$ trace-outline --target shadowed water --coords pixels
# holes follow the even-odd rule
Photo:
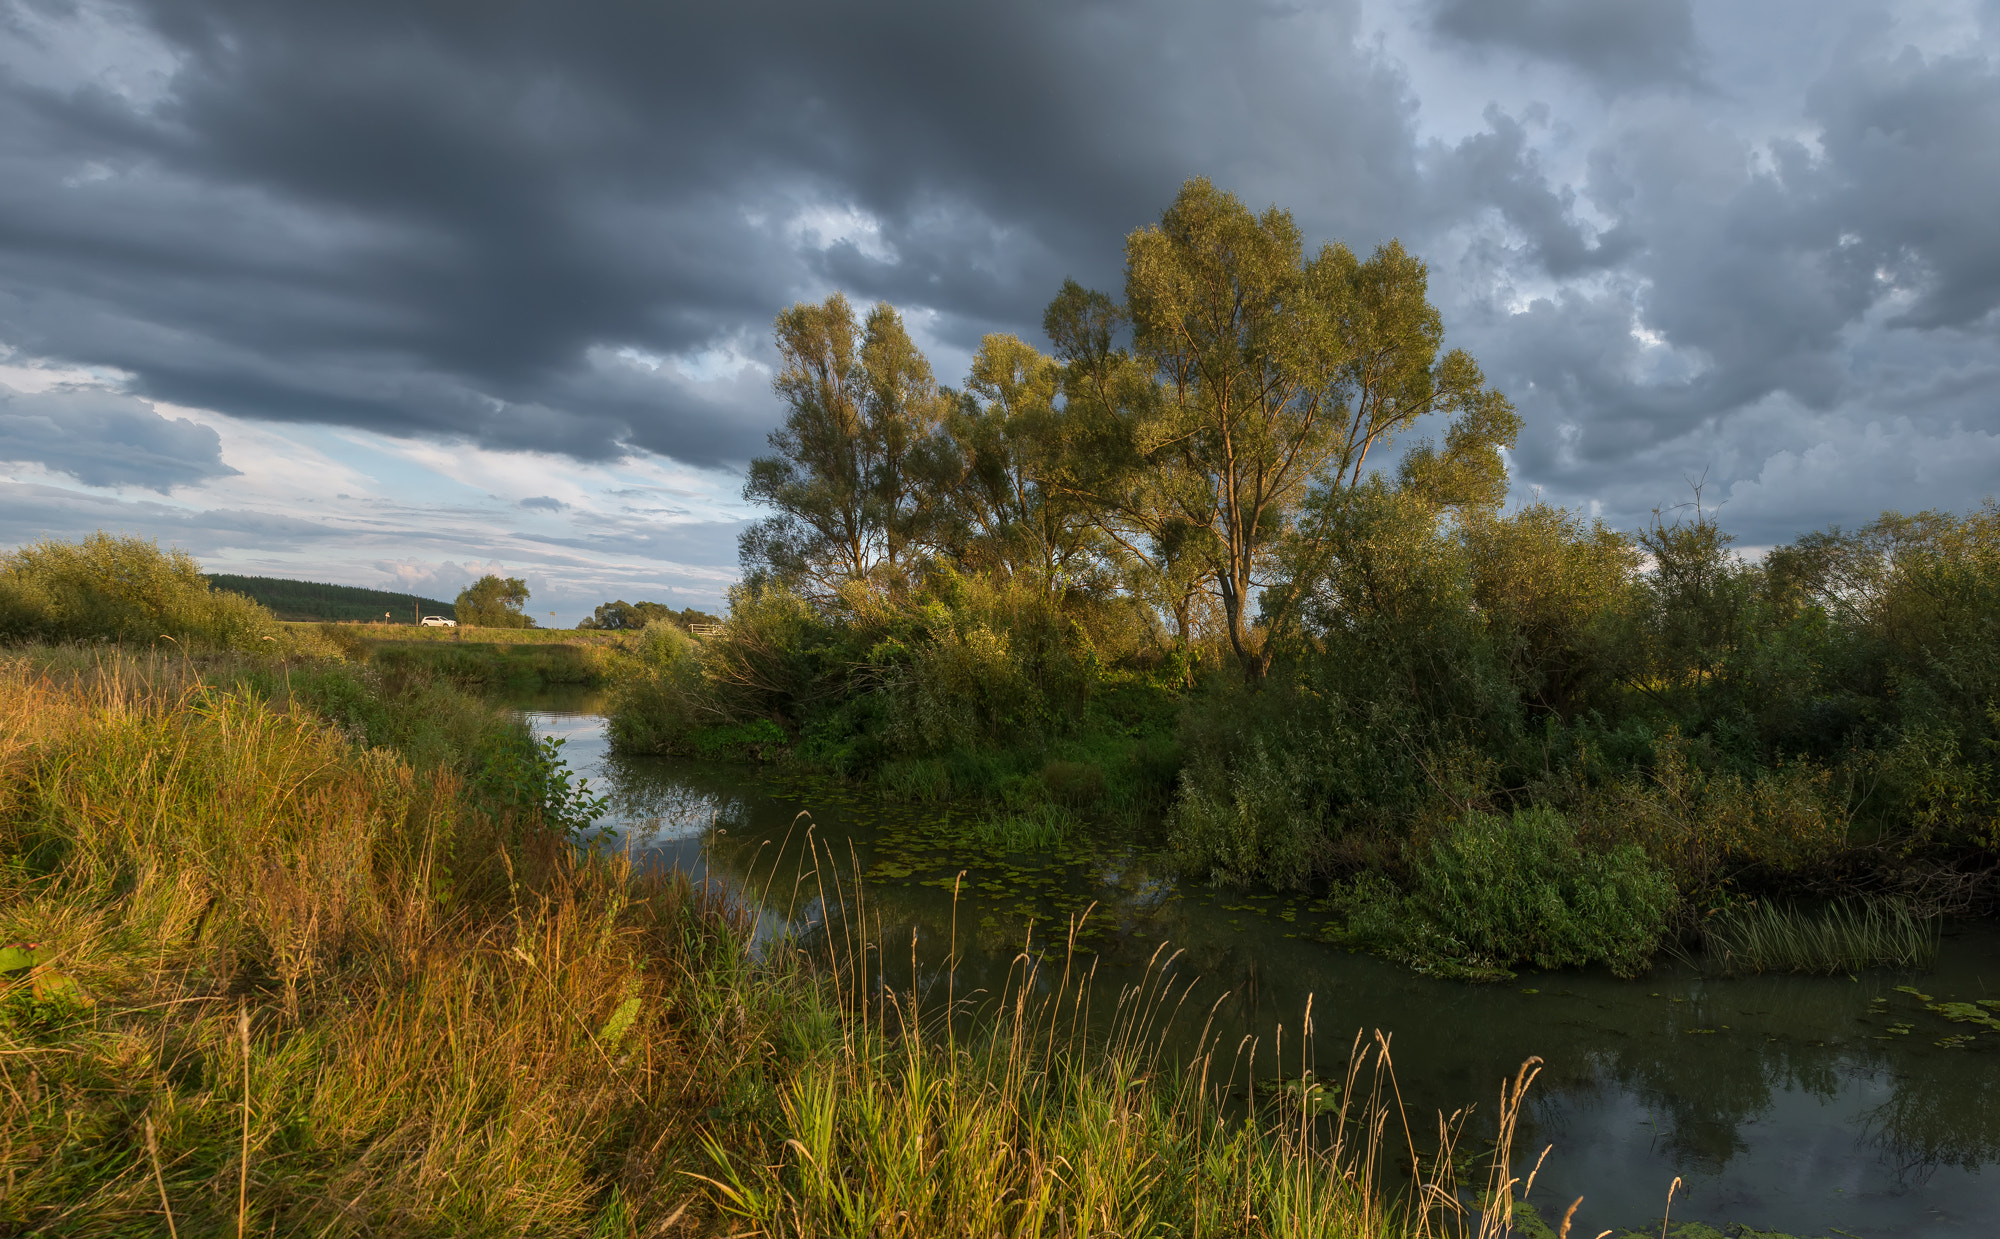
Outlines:
[[[1947,931],[1936,971],[1914,975],[1871,970],[1858,976],[1707,978],[1679,963],[1627,982],[1593,970],[1532,974],[1491,986],[1442,981],[1313,939],[1323,919],[1312,906],[1278,897],[1182,888],[1140,852],[1083,842],[1051,854],[1009,854],[978,842],[970,821],[941,807],[892,804],[838,785],[609,753],[592,697],[581,693],[520,700],[538,732],[566,737],[565,757],[612,803],[604,824],[637,853],[731,887],[763,910],[763,932],[808,930],[825,912],[812,879],[799,883],[809,838],[826,889],[864,875],[870,937],[883,944],[883,972],[893,986],[940,985],[954,956],[949,985],[957,997],[1001,991],[1023,948],[1063,953],[1074,917],[1091,908],[1075,938],[1108,996],[1140,975],[1165,942],[1173,976],[1199,980],[1174,1030],[1188,1051],[1213,1003],[1222,1045],[1255,1034],[1258,1078],[1269,1079],[1281,1039],[1287,1073],[1300,1068],[1302,1019],[1311,1000],[1317,1070],[1338,1075],[1356,1029],[1390,1033],[1401,1088],[1419,1138],[1434,1128],[1437,1109],[1493,1108],[1500,1084],[1531,1053],[1545,1060],[1519,1146],[1533,1155],[1552,1143],[1531,1197],[1545,1216],[1583,1195],[1574,1233],[1658,1224],[1669,1182],[1681,1176],[1672,1218],[1812,1235],[1984,1237],[2000,1230],[2000,1034],[1932,1009],[2000,997],[2000,932],[1985,924]]]

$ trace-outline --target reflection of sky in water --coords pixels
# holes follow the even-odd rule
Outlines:
[[[746,814],[742,800],[658,777],[657,762],[629,763],[611,752],[601,715],[530,711],[525,714],[536,735],[562,740],[562,754],[572,770],[587,780],[591,794],[608,798],[607,812],[597,823],[642,849],[660,842],[694,840],[713,825],[729,826],[742,821]]]
[[[1532,1198],[1545,1217],[1557,1216],[1574,1196],[1586,1197],[1572,1234],[1592,1235],[1607,1227],[1657,1229],[1669,1182],[1681,1175],[1673,1219],[1872,1239],[2000,1235],[2000,1033],[1984,1033],[1972,1049],[1940,1049],[1937,1039],[1961,1031],[1893,987],[1909,980],[1944,999],[2000,994],[2000,935],[1979,926],[1949,937],[1938,973],[1915,977],[1701,979],[1682,966],[1663,966],[1636,983],[1578,970],[1483,986],[1429,980],[1389,962],[1316,944],[1264,897],[1181,887],[1138,854],[1102,855],[1079,881],[1111,931],[1098,941],[1101,995],[1132,981],[1162,939],[1185,951],[1174,971],[1202,978],[1200,1010],[1228,990],[1217,1025],[1270,1037],[1280,1021],[1295,1031],[1310,994],[1320,1032],[1320,1072],[1337,1071],[1354,1028],[1392,1031],[1400,1088],[1415,1117],[1476,1102],[1486,1116],[1497,1085],[1531,1052],[1546,1060],[1516,1152],[1531,1158],[1553,1142]],[[810,807],[845,888],[850,871],[892,854],[880,825],[894,812],[849,787],[791,788],[742,770],[611,755],[598,717],[585,708],[530,713],[537,733],[565,738],[564,756],[612,806],[604,822],[644,857],[723,884],[761,912],[758,937],[823,925],[825,907],[776,869],[797,862],[797,811]],[[934,982],[947,941],[959,943],[958,994],[1001,987],[1023,938],[1012,895],[984,894],[978,864],[973,864],[954,908],[950,873],[917,871],[909,880],[868,883],[870,933],[899,946],[884,957],[906,985],[911,935],[922,945],[922,971]],[[1891,1020],[1916,1024],[1907,1036],[1887,1033]],[[795,834],[785,862],[776,859],[787,831]]]

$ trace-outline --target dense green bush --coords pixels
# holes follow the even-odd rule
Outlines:
[[[1328,870],[1330,822],[1317,810],[1313,790],[1325,772],[1304,751],[1272,748],[1260,737],[1251,739],[1248,752],[1227,763],[1199,749],[1183,776],[1181,791],[1169,814],[1169,841],[1178,861],[1187,871],[1234,883],[1260,882],[1299,889]]]
[[[78,542],[44,540],[0,556],[0,639],[57,641],[99,640],[149,644],[166,639],[191,650],[236,650],[256,653],[275,646],[280,652],[324,653],[317,638],[285,630],[265,608],[241,595],[213,589],[191,556],[177,549],[163,551],[153,542],[98,532]]]
[[[690,753],[696,730],[723,720],[706,679],[699,642],[671,620],[654,619],[640,633],[613,689],[609,712],[609,734],[613,744],[623,751],[642,753]]]
[[[1351,932],[1384,946],[1427,971],[1444,975],[1497,975],[1516,962],[1549,969],[1602,961],[1622,976],[1642,971],[1656,949],[1678,900],[1672,881],[1635,846],[1625,845],[1601,853],[1579,846],[1573,826],[1562,815],[1544,808],[1511,814],[1471,813],[1453,821],[1418,855],[1406,891],[1397,891],[1383,879],[1372,876],[1356,883],[1349,896]]]

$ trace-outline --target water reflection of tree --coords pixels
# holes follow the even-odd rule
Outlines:
[[[1756,996],[1757,1013],[1744,1013],[1741,993],[1699,994],[1685,1004],[1665,1004],[1654,1036],[1608,1047],[1595,1058],[1603,1081],[1629,1090],[1663,1116],[1662,1147],[1682,1171],[1715,1172],[1748,1148],[1741,1129],[1771,1112],[1774,1094],[1788,1089],[1830,1101],[1855,1079],[1871,1076],[1888,1080],[1892,1095],[1867,1113],[1860,1138],[1904,1186],[1923,1182],[1940,1164],[1974,1169],[2000,1159],[2000,1078],[1966,1052],[1900,1052],[1892,1060],[1886,1048],[1855,1038],[1855,997],[1839,987],[1804,979],[1771,983]],[[1849,1032],[1846,1041],[1829,1045],[1805,1037],[1741,1031],[1747,1014],[1755,1018],[1752,1027]],[[1749,1047],[1740,1043],[1744,1035],[1763,1038]],[[1733,1035],[1735,1045],[1715,1039]]]
[[[1879,1150],[1883,1162],[1896,1172],[1899,1186],[1920,1186],[1939,1166],[1952,1166],[1971,1171],[2000,1160],[2000,1077],[1981,1054],[1960,1050],[1910,1056],[1908,1061],[1898,1063],[1890,1098],[1868,1112],[1863,1121],[1864,1141]]]
[[[677,838],[689,837],[718,825],[727,829],[740,827],[748,823],[749,809],[742,794],[723,783],[693,780],[677,769],[671,777],[664,777],[657,762],[609,754],[602,762],[591,789],[609,800],[608,815],[630,834]]]

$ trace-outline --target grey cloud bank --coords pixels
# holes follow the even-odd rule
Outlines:
[[[1699,85],[1703,58],[1696,38],[1691,0],[1441,0],[1431,8],[1431,30],[1443,40],[1475,49],[1505,49],[1570,67],[1609,93],[1658,85]]]
[[[0,383],[0,461],[36,462],[97,487],[138,486],[160,491],[238,472],[222,462],[219,435],[212,429],[183,418],[160,416],[148,402],[96,388],[61,387],[36,393],[20,392]]]
[[[1453,341],[1471,348],[1528,418],[1514,462],[1517,493],[1588,505],[1627,528],[1701,476],[1747,543],[1772,543],[1824,522],[1865,522],[1881,507],[1970,506],[2000,478],[2000,86],[1993,9],[1968,6],[1922,28],[1879,5],[1501,0],[1251,9],[1207,4],[443,6],[161,0],[132,5],[0,0],[0,343],[21,355],[128,376],[121,392],[16,395],[0,406],[0,459],[30,460],[99,488],[194,489],[235,469],[205,427],[153,413],[154,400],[270,423],[318,425],[604,462],[648,453],[707,468],[740,468],[775,421],[766,331],[778,308],[836,288],[902,305],[944,371],[988,330],[1036,337],[1041,307],[1066,275],[1115,290],[1124,233],[1152,219],[1189,174],[1294,210],[1310,235],[1366,248],[1396,235],[1428,258]],[[506,500],[524,520],[586,522],[556,495],[531,489]],[[717,543],[678,562],[725,560],[727,523],[706,524]],[[1442,115],[1481,116],[1466,132],[1436,132]],[[120,499],[128,526],[153,510]]]

